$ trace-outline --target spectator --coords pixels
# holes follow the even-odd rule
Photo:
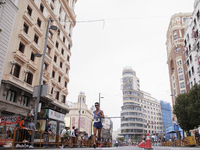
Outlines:
[[[25,140],[26,132],[25,134],[25,129],[27,129],[24,124],[25,117],[23,116],[19,124],[20,129],[19,132],[20,136],[19,137],[19,141],[20,143],[25,142],[29,142]],[[16,147],[17,148],[24,148],[24,147],[23,143],[22,145],[17,144]]]
[[[55,135],[54,132],[53,132],[51,127],[52,123],[50,122],[49,122],[45,129],[46,134],[45,132],[44,135],[44,144],[45,142],[44,146],[47,146],[47,144],[49,140],[49,135],[52,135],[50,134]]]
[[[74,137],[75,137],[75,130],[74,132],[75,127],[73,125],[71,132],[71,136]]]
[[[33,118],[30,118],[30,122],[28,122],[28,126],[29,132],[28,131],[29,135],[29,142],[32,142],[32,132],[34,132],[30,130],[34,130],[35,131],[36,130],[35,125],[33,122]],[[29,147],[30,148],[34,148],[31,144]]]

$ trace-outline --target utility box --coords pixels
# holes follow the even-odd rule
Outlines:
[[[195,145],[195,140],[194,136],[189,136],[185,138],[188,140],[189,144],[189,146]]]

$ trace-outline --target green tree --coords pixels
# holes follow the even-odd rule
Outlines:
[[[199,109],[200,105],[200,86],[196,84],[189,92],[190,93],[179,94],[177,98],[176,99],[175,106],[174,104],[174,109],[173,113],[176,115],[178,123],[183,130],[189,132],[189,130],[191,130],[197,127],[200,123],[200,113]]]
[[[124,137],[119,137],[117,138],[120,142],[124,142]]]

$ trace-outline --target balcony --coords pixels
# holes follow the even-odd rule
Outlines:
[[[63,77],[64,73],[64,72],[62,68],[59,68],[59,72]]]
[[[23,17],[30,26],[31,26],[35,23],[32,22],[34,22],[30,15],[25,11],[24,10],[24,14]]]
[[[50,74],[47,70],[43,69],[43,77],[47,79],[48,81],[50,77]]]
[[[20,31],[19,37],[26,43],[24,44],[29,44],[31,42],[30,38],[23,30],[22,28]]]
[[[56,70],[60,69],[59,68],[56,62],[53,63],[53,68]]]
[[[36,53],[40,53],[40,46],[39,48],[38,44],[36,44],[33,40],[31,43],[31,47]]]
[[[23,63],[26,63],[27,61],[26,55],[21,52],[18,50],[16,50],[14,56],[15,59],[17,59]]]
[[[54,46],[54,43],[52,39],[48,37],[48,39],[47,43],[50,47],[51,48],[55,47]]]
[[[65,88],[61,91],[64,93],[67,95],[68,95],[68,90],[69,89]]]
[[[35,71],[37,70],[37,64],[31,60],[29,58],[28,62],[30,62],[26,65]]]
[[[66,75],[65,73],[64,78],[69,81],[69,77],[67,73]]]
[[[70,63],[67,61],[65,63],[70,69]]]
[[[7,80],[8,82],[8,80],[14,83],[16,84],[14,85],[18,85],[22,87],[20,88],[27,89],[25,90],[29,91],[29,93],[32,93],[33,91],[33,87],[32,86],[28,84],[23,81],[22,81],[18,78],[15,77],[15,76],[8,74],[4,74],[3,76],[3,80]]]
[[[56,48],[55,50],[55,54],[59,56],[60,55],[60,51]]]
[[[46,53],[45,57],[45,61],[49,64],[51,63],[52,58],[49,53]]]
[[[64,88],[62,84],[58,82],[57,86],[60,90]]]
[[[41,37],[43,34],[42,35],[42,30],[37,24],[37,22],[34,27],[35,32]]]
[[[65,61],[66,60],[64,56],[62,55],[60,55],[60,59],[63,61]]]
[[[57,85],[58,81],[57,82],[55,78],[54,78],[51,80],[52,84]]]

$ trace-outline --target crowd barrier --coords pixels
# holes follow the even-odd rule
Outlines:
[[[79,141],[77,137],[70,137],[69,140],[65,140],[65,142],[61,143],[61,137],[57,134],[50,134],[46,132],[40,131],[29,130],[20,128],[15,128],[12,126],[0,125],[0,147],[3,148],[3,144],[6,147],[12,147],[13,150],[15,148],[17,144],[21,145],[23,144],[24,146],[31,145],[36,148],[39,148],[47,146],[51,147],[55,147],[59,148],[62,144],[67,145],[71,148],[74,147],[83,147],[81,146],[88,147],[93,147],[93,140],[90,139],[80,140]],[[102,147],[111,147],[111,143],[109,142],[102,142]]]

